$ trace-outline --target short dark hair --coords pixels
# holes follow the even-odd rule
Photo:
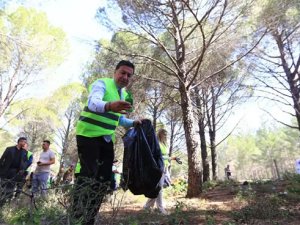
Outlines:
[[[49,144],[50,145],[51,144],[49,140],[43,140],[43,142],[45,142]]]
[[[118,70],[121,66],[127,66],[133,69],[134,72],[135,68],[134,64],[127,60],[122,60],[116,65],[116,69],[114,70]]]
[[[17,143],[21,142],[19,141],[25,141],[23,140],[27,141],[27,138],[25,137],[20,137],[19,139],[18,137]]]

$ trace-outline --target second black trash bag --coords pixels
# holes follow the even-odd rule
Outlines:
[[[123,177],[122,186],[125,190],[129,189],[133,194],[138,195],[143,194],[149,198],[156,198],[161,188],[159,182],[162,176],[164,166],[161,151],[152,125],[150,120],[143,120],[142,124],[135,128],[128,130],[123,138],[124,146],[123,171]]]

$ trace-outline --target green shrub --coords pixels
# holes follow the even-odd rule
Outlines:
[[[177,179],[173,181],[171,186],[165,189],[164,192],[165,192],[167,196],[171,196],[178,195],[184,193],[186,193],[187,189],[187,184],[186,180],[182,179]]]
[[[280,208],[282,204],[282,199],[274,195],[273,195],[263,198],[255,198],[257,199],[251,201],[250,204],[243,208],[239,211],[233,212],[232,214],[235,221],[242,221],[246,223],[256,219],[270,220],[271,221],[276,218],[281,218],[288,215],[288,212]]]
[[[212,180],[204,182],[202,188],[203,192],[205,192],[214,188],[220,184],[220,181],[217,181]]]
[[[287,188],[288,192],[289,192],[300,195],[300,174],[285,173],[284,178],[285,179],[287,180],[289,184],[288,184]]]
[[[214,225],[218,224],[216,222],[216,218],[215,220],[214,216],[210,215],[206,215],[205,220],[205,225]]]
[[[36,199],[36,209],[33,204],[30,200],[28,196],[21,196],[20,199],[16,199],[10,203],[7,203],[2,209],[2,217],[5,223],[12,224],[28,224],[32,225],[37,224],[43,224],[43,221],[47,221],[47,224],[55,224],[57,225],[62,224],[66,224],[67,218],[67,214],[65,209],[58,201],[60,196],[53,193],[49,193],[49,196],[46,201],[45,199],[41,198]]]
[[[185,212],[186,208],[187,210],[187,206],[184,202],[178,201],[176,201],[176,203],[174,213],[171,214],[173,215],[168,218],[168,224],[188,224],[187,221],[188,221],[187,214]]]

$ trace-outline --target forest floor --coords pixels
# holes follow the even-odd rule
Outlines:
[[[148,199],[142,195],[134,195],[129,191],[118,190],[102,204],[96,225],[203,225],[291,225],[300,225],[300,175],[289,175],[285,180],[275,181],[260,181],[244,183],[240,183],[232,180],[228,181],[208,182],[204,183],[203,188],[203,192],[198,198],[185,198],[187,183],[179,179],[173,182],[172,186],[163,190],[165,207],[170,215],[162,215],[157,209],[149,210],[144,210],[143,206]],[[71,221],[68,213],[70,200],[65,188],[61,193],[54,190],[46,201],[42,199],[37,199],[36,203],[37,209],[33,208],[31,199],[25,196],[4,206],[0,211],[0,225],[14,224],[31,225],[76,225],[80,224]]]
[[[217,224],[224,225],[247,224],[267,225],[269,224],[292,225],[300,225],[300,198],[299,194],[288,193],[289,182],[285,181],[269,181],[264,182],[244,184],[235,182],[229,182],[217,185],[209,188],[198,198],[185,198],[184,192],[174,192],[172,186],[164,190],[164,197],[166,208],[170,215],[161,215],[158,210],[153,210],[149,211],[143,210],[143,205],[147,199],[142,196],[134,196],[128,191],[124,193],[118,192],[106,203],[102,206],[100,214],[101,221],[100,224],[135,225],[199,225],[197,224],[212,225]]]

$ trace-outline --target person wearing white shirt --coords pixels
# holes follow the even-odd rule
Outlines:
[[[54,164],[55,162],[55,153],[51,150],[50,149],[50,141],[48,140],[44,140],[42,144],[42,148],[43,150],[40,155],[36,168],[33,174],[32,187],[32,192],[37,194],[40,190],[42,196],[46,198],[47,190],[47,183],[49,178],[50,172],[50,165]]]
[[[76,127],[76,136],[79,158],[81,167],[76,179],[75,188],[75,193],[73,199],[73,208],[75,219],[83,219],[83,224],[94,224],[94,220],[100,207],[103,198],[106,194],[111,181],[112,171],[112,167],[114,156],[114,149],[115,133],[116,127],[120,125],[126,127],[130,127],[141,123],[141,120],[130,120],[125,117],[126,111],[131,110],[132,106],[129,102],[125,101],[126,90],[123,90],[129,83],[134,73],[135,66],[129,61],[122,60],[116,66],[113,78],[100,78],[90,85],[89,90],[89,94],[87,102],[79,117]],[[82,189],[89,186],[91,190],[83,193]]]

